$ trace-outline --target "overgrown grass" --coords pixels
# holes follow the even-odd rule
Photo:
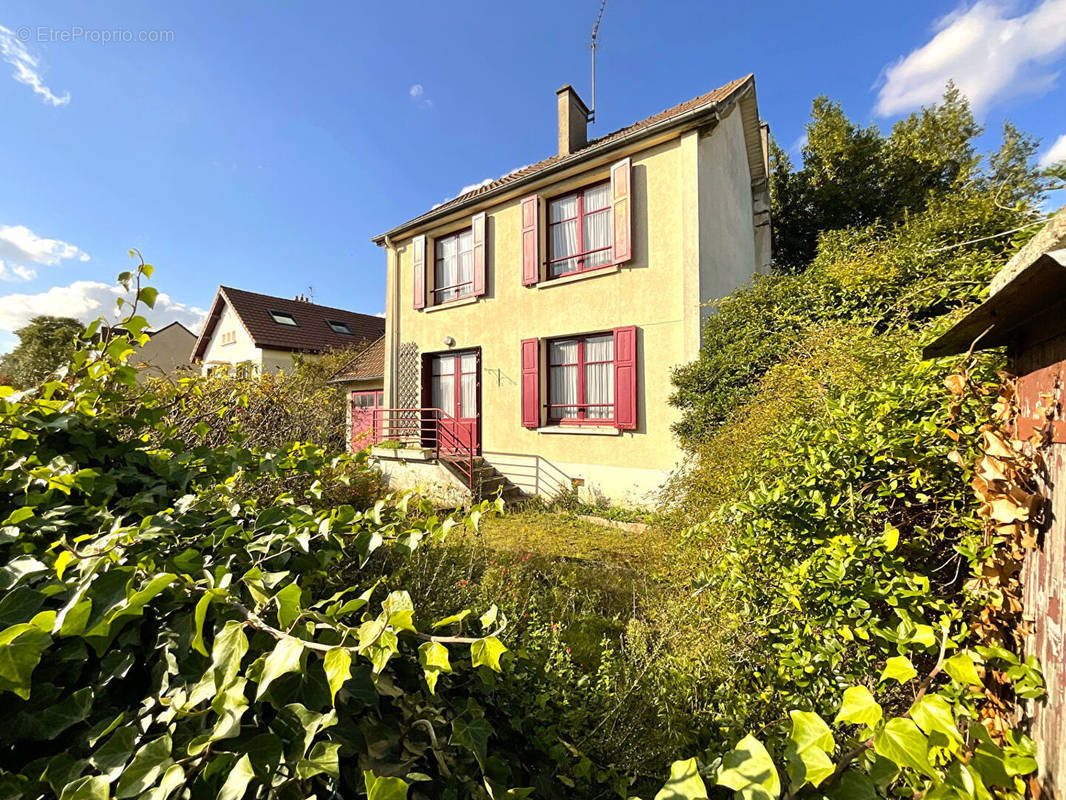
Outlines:
[[[653,526],[642,534],[581,520],[571,512],[531,510],[483,520],[479,532],[460,534],[419,551],[392,571],[388,580],[409,589],[425,625],[463,609],[496,605],[509,622],[502,638],[516,657],[481,705],[497,716],[492,721],[500,736],[529,749],[531,760],[543,759],[542,774],[574,788],[576,796],[597,796],[611,783],[622,794],[653,790],[661,781],[661,765],[684,750],[713,739],[717,716],[709,705],[710,689],[732,665],[726,646],[707,646],[716,626],[717,603],[713,597],[693,594],[688,579],[677,569],[677,533]],[[465,619],[468,632],[479,631],[477,620]]]

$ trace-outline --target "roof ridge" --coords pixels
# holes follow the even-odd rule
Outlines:
[[[223,285],[219,285],[219,289],[228,292],[236,292],[240,293],[288,303],[298,303],[302,307],[316,308],[333,311],[339,311],[344,313],[366,317],[369,319],[382,319],[376,315],[351,310],[292,298],[287,298]]]
[[[680,102],[639,120],[589,141],[584,147],[567,155],[554,155],[508,173],[437,205],[383,234],[373,237],[372,241],[380,243],[386,237],[416,223],[426,217],[442,213],[464,204],[482,195],[520,179],[532,176],[561,161],[581,156],[595,146],[605,144],[616,138],[624,138],[628,133],[640,130],[661,122],[666,122],[686,112],[697,110],[706,105],[723,101],[744,85],[754,79],[754,71],[694,97]]]

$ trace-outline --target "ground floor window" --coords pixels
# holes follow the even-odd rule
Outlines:
[[[549,380],[549,421],[566,424],[593,424],[612,423],[615,417],[614,374],[614,337],[612,333],[548,340]]]

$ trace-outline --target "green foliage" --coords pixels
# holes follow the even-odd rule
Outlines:
[[[180,790],[193,797],[329,797],[484,796],[491,784],[501,796],[512,777],[507,765],[495,758],[495,737],[469,692],[501,670],[508,655],[497,636],[507,623],[502,613],[471,636],[450,635],[451,624],[431,632],[403,588],[380,586],[383,551],[399,557],[455,529],[472,528],[480,515],[440,517],[410,496],[378,500],[362,511],[347,504],[317,509],[313,498],[283,494],[263,503],[239,488],[297,473],[319,478],[346,462],[359,471],[362,463],[306,443],[261,450],[235,443],[192,446],[169,433],[167,399],[139,390],[127,359],[144,323],[135,310],[152,296],[139,285],[149,268],[122,276],[132,295],[129,318],[118,328],[90,326],[93,348],[78,350],[56,379],[20,394],[5,386],[0,398],[0,693],[5,697],[8,723],[0,733],[0,783],[5,797],[119,798],[142,797],[163,800]],[[426,660],[418,651],[427,642],[447,649]],[[439,670],[429,686],[424,666]]]
[[[776,722],[761,739],[750,733],[704,769],[707,780],[698,773],[695,759],[674,762],[670,777],[656,799],[691,800],[708,797],[707,783],[734,790],[734,796],[746,800],[776,800],[786,791],[785,797],[810,796],[846,799],[913,796],[952,798],[1020,798],[1026,795],[1025,777],[1036,771],[1035,744],[1026,736],[1015,736],[998,745],[978,718],[977,707],[983,693],[954,678],[930,694],[931,680],[941,663],[919,682],[914,675],[906,680],[915,699],[896,715],[891,715],[864,685],[847,688],[831,728],[817,713],[790,711],[791,727]],[[1008,652],[1001,663],[996,656],[984,662],[985,669],[1018,667],[1018,663]],[[951,643],[945,627],[942,639],[945,646]]]
[[[283,372],[259,374],[249,365],[239,366],[233,370],[214,369],[205,377],[186,377],[173,382],[167,379],[153,379],[150,387],[168,407],[167,434],[179,437],[190,446],[204,445],[214,447],[237,441],[248,447],[275,448],[290,442],[311,442],[328,451],[341,452],[347,447],[346,400],[343,391],[327,381],[352,355],[352,351],[334,351],[315,358],[298,358],[292,369]]]
[[[933,198],[972,187],[986,192],[1006,208],[1035,201],[1048,183],[1031,164],[1037,143],[1007,123],[1001,148],[982,163],[973,143],[982,132],[965,98],[950,83],[940,104],[924,108],[897,122],[887,137],[874,126],[861,128],[846,117],[840,105],[823,96],[815,98],[802,152],[802,167],[794,170],[788,155],[774,143],[771,148],[770,186],[773,226],[774,269],[783,272],[801,272],[814,260],[820,236],[827,231],[880,224],[893,227],[911,214],[922,212]]]
[[[78,320],[68,317],[36,316],[25,326],[15,331],[20,341],[13,350],[0,358],[0,372],[16,386],[22,388],[34,385],[48,376],[61,366],[68,363],[76,347],[76,342],[84,327]]]
[[[952,312],[972,305],[981,296],[994,272],[1029,234],[998,238],[957,248],[953,245],[1014,228],[1030,220],[1027,213],[998,205],[994,195],[971,187],[930,201],[926,209],[892,229],[877,226],[825,233],[814,262],[802,274],[765,276],[721,301],[704,326],[700,359],[675,371],[676,392],[671,400],[684,414],[676,429],[689,448],[705,441],[732,418],[737,409],[757,395],[760,379],[819,329],[844,324],[881,336],[887,332],[914,337]]]

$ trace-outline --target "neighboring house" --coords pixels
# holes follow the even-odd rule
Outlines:
[[[385,337],[381,336],[357,354],[330,379],[329,383],[337,385],[347,396],[347,420],[350,433],[350,446],[353,451],[365,448],[371,444],[373,431],[375,427],[375,412],[383,407],[383,388],[385,356]]]
[[[150,338],[144,345],[135,347],[128,363],[138,368],[137,381],[141,382],[150,377],[160,377],[173,374],[178,371],[189,371],[189,355],[197,339],[197,335],[177,321],[155,331],[145,331]]]
[[[273,372],[291,367],[296,354],[318,354],[326,351],[355,348],[383,336],[385,321],[378,317],[315,304],[303,298],[287,299],[220,286],[200,335],[192,351],[191,362],[201,364],[205,374],[213,368],[249,363],[255,372]]]
[[[578,485],[587,497],[633,504],[648,503],[681,456],[671,426],[679,417],[669,403],[672,369],[698,357],[701,320],[713,311],[708,303],[731,293],[769,265],[770,251],[766,128],[759,119],[754,78],[750,75],[615,132],[587,142],[587,109],[571,86],[557,91],[558,154],[448,201],[374,239],[387,253],[385,439],[421,440],[424,450],[472,485],[489,468],[527,492],[548,493]],[[381,464],[386,474],[399,474],[403,461]],[[418,408],[438,409],[419,412],[416,435],[410,423]]]

